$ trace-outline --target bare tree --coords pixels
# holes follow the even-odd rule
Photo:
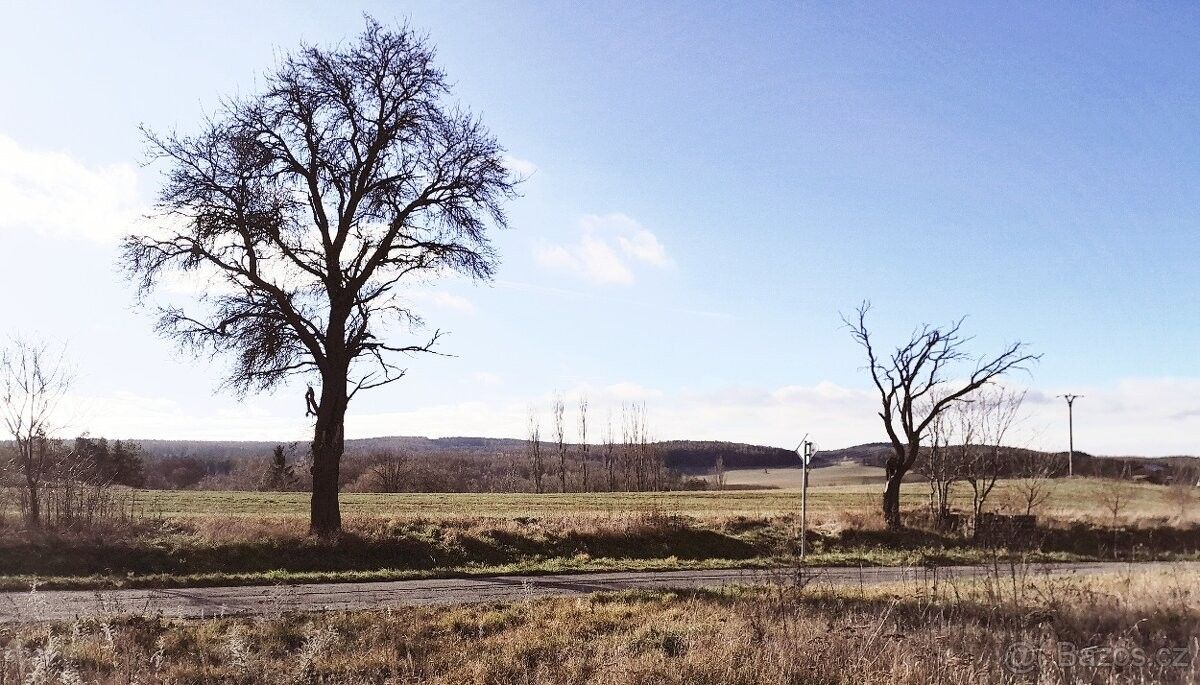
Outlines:
[[[636,446],[638,441],[637,432],[637,423],[633,415],[634,410],[628,403],[622,403],[622,414],[621,418],[622,440],[620,457],[623,487],[626,490],[641,489],[635,488],[633,476],[636,456]]]
[[[602,439],[604,467],[606,472],[608,490],[611,492],[617,490],[616,453],[616,447],[612,423],[612,414],[610,409]]]
[[[879,415],[883,422],[893,450],[885,462],[886,484],[882,500],[883,515],[888,526],[896,530],[902,526],[900,514],[900,488],[904,477],[912,467],[920,452],[921,441],[929,425],[937,415],[972,392],[1011,371],[1021,369],[1041,357],[1025,353],[1026,345],[1020,342],[1011,344],[996,357],[971,358],[963,348],[971,340],[961,334],[962,319],[945,327],[921,326],[914,331],[909,340],[898,347],[889,355],[882,357],[868,330],[866,320],[870,307],[869,302],[863,302],[853,318],[842,317],[853,338],[867,353],[869,371],[880,396],[881,408]],[[952,387],[946,387],[956,366],[973,362],[973,367],[961,383]],[[922,401],[935,393],[941,394],[936,401],[927,403]]]
[[[1112,552],[1115,559],[1119,556],[1119,523],[1121,514],[1128,504],[1131,493],[1126,482],[1121,479],[1104,479],[1099,489],[1099,493],[1101,502],[1110,515],[1110,522],[1112,534]]]
[[[476,118],[448,103],[449,87],[428,42],[409,28],[385,29],[371,19],[356,42],[328,49],[304,45],[266,76],[261,93],[228,101],[195,137],[145,133],[155,157],[170,165],[158,202],[160,228],[154,235],[130,236],[123,243],[123,262],[144,297],[171,270],[206,278],[212,286],[191,311],[169,306],[160,310],[159,331],[190,348],[231,354],[234,360],[226,385],[241,394],[272,389],[294,376],[318,377],[321,388],[305,401],[313,415],[311,531],[324,535],[340,530],[338,487],[347,406],[357,392],[397,381],[404,373],[391,355],[433,352],[440,332],[410,344],[389,342],[396,326],[414,328],[423,322],[398,294],[403,285],[453,271],[474,279],[490,279],[496,262],[487,228],[507,224],[501,204],[513,195],[515,180],[503,164],[503,150]]]
[[[638,403],[629,403],[622,406],[623,430],[623,465],[625,473],[625,487],[637,491],[646,491],[649,482],[648,473],[648,461],[650,454],[646,429],[645,406]]]
[[[536,411],[530,408],[528,423],[527,455],[529,459],[531,473],[534,483],[536,494],[544,493],[544,486],[545,466],[540,435],[540,423]]]
[[[568,449],[565,440],[566,429],[565,422],[565,403],[560,395],[556,395],[552,407],[552,418],[556,451],[558,459],[558,475],[560,483],[560,492],[567,492],[567,459]]]
[[[1168,492],[1168,499],[1177,509],[1178,518],[1181,522],[1185,522],[1191,509],[1197,502],[1197,485],[1200,485],[1200,467],[1189,458],[1181,458],[1178,463],[1173,465]]]
[[[18,339],[0,353],[0,407],[7,432],[13,437],[15,448],[13,466],[27,498],[26,517],[30,525],[37,526],[42,522],[40,489],[55,467],[58,455],[50,436],[61,428],[60,403],[74,381],[73,371],[65,359],[65,349],[53,353],[44,343]]]
[[[948,419],[946,411],[935,416],[928,426],[929,445],[921,450],[918,459],[914,464],[914,469],[926,477],[929,487],[930,511],[941,525],[950,520],[950,511],[949,498],[953,484],[961,478],[960,463],[951,445],[954,433],[954,423]]]
[[[1018,415],[1025,393],[1001,387],[985,387],[976,391],[955,406],[960,424],[962,478],[972,488],[972,525],[977,529],[988,498],[994,489],[1004,467],[1003,454],[1004,442]]]
[[[403,492],[411,477],[412,467],[410,460],[403,456],[381,455],[379,462],[370,469],[370,480],[373,492],[394,493]]]
[[[715,490],[724,490],[726,483],[726,471],[723,456],[718,455],[714,464],[712,475],[712,481]]]
[[[589,492],[588,453],[587,430],[588,426],[587,422],[588,402],[586,395],[580,397],[579,402],[579,443],[582,485],[582,492]]]
[[[1016,499],[1026,516],[1031,516],[1048,502],[1053,493],[1056,465],[1047,455],[1032,451],[1027,451],[1015,460],[1012,484]]]

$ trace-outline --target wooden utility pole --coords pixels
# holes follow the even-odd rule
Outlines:
[[[796,450],[802,461],[802,501],[800,539],[800,557],[802,561],[805,559],[807,550],[807,497],[809,464],[816,451],[814,443],[808,440],[807,434]]]
[[[1075,394],[1066,394],[1058,396],[1066,400],[1068,407],[1069,431],[1068,471],[1068,476],[1073,476],[1073,402],[1083,396]]]

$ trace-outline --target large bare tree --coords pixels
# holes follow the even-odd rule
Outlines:
[[[885,464],[887,480],[882,500],[882,512],[889,528],[902,528],[900,512],[900,485],[919,455],[922,439],[931,423],[950,406],[985,385],[1012,371],[1022,369],[1041,357],[1027,353],[1027,346],[1020,342],[1012,343],[996,356],[973,357],[963,348],[972,339],[961,334],[963,319],[943,327],[924,325],[917,328],[907,341],[888,353],[882,351],[872,338],[867,325],[870,302],[863,302],[854,315],[842,317],[854,340],[863,347],[868,359],[867,367],[880,396],[881,408],[879,412],[892,447]],[[954,383],[955,374],[962,372],[965,376]]]
[[[13,465],[16,478],[21,482],[27,522],[34,527],[42,523],[42,486],[54,469],[58,454],[52,438],[54,432],[61,429],[61,402],[73,383],[74,373],[65,358],[65,350],[53,351],[44,343],[15,338],[0,354],[0,415],[8,434],[12,436],[15,446]]]
[[[144,295],[173,270],[208,277],[207,294],[192,309],[162,308],[159,330],[196,349],[231,354],[234,362],[226,384],[240,394],[270,389],[297,375],[320,380],[319,394],[310,388],[305,407],[313,416],[311,530],[319,535],[339,531],[338,481],[347,407],[357,392],[393,382],[403,375],[393,355],[433,351],[440,333],[409,342],[391,342],[395,334],[418,327],[422,320],[399,295],[405,285],[453,272],[475,279],[490,279],[496,262],[487,229],[506,225],[503,202],[513,196],[515,180],[503,164],[503,150],[476,118],[448,103],[447,78],[434,64],[434,49],[410,28],[386,29],[371,19],[355,42],[329,49],[307,45],[281,59],[257,95],[230,100],[192,136],[146,134],[153,154],[170,165],[157,203],[159,224],[155,234],[130,236],[124,243],[123,262]]]

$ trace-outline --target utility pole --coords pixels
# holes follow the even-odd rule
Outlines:
[[[1069,432],[1068,470],[1068,475],[1073,477],[1073,402],[1077,399],[1084,396],[1076,394],[1064,394],[1057,396],[1066,400],[1068,408]]]
[[[802,502],[800,538],[800,559],[805,560],[807,548],[806,540],[807,522],[807,503],[808,475],[810,462],[816,451],[816,445],[808,439],[807,433],[795,450],[802,460]]]

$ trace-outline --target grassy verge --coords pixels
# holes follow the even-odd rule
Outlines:
[[[260,519],[206,517],[143,522],[137,525],[79,531],[37,532],[13,529],[0,531],[0,590],[26,590],[35,584],[46,589],[85,589],[369,581],[478,575],[786,566],[795,555],[797,522],[793,516],[699,518],[650,512],[621,516],[495,519],[490,517],[435,519],[350,517],[344,534],[333,540],[315,539],[305,534],[303,522],[294,518]],[[880,529],[876,522],[853,517],[819,521],[812,531],[809,562],[815,565],[940,565],[985,563],[998,557],[1048,561],[1114,559],[1161,560],[1200,558],[1200,530],[1169,527],[1114,531],[1080,523],[1037,531],[1037,540],[1023,539],[1019,550],[978,546],[963,537],[913,528],[899,533]]]
[[[1195,683],[1200,672],[1200,574],[1178,569],[1114,577],[1036,578],[1006,574],[933,585],[918,583],[863,588],[807,586],[800,577],[766,587],[684,592],[644,591],[485,605],[184,621],[134,616],[46,625],[13,626],[0,632],[0,682],[177,683],[554,683],[771,685],[800,682],[844,684],[1106,683],[1110,682]]]

